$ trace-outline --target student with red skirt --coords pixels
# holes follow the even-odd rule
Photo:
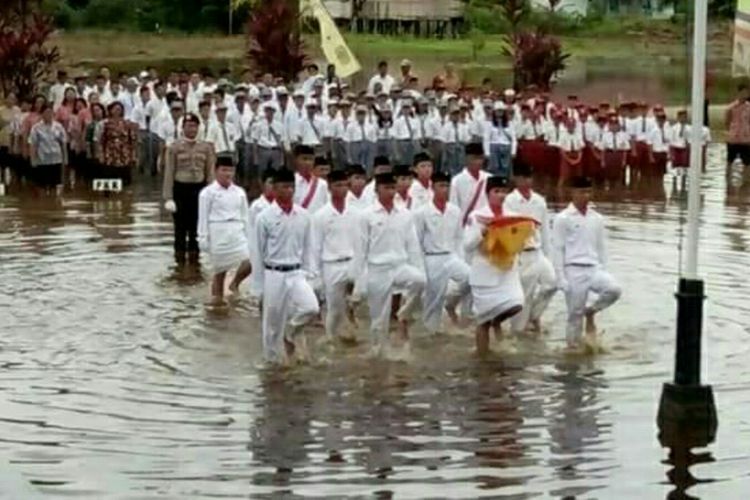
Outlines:
[[[560,172],[558,180],[558,187],[561,188],[567,183],[570,178],[582,176],[582,163],[584,146],[583,137],[577,133],[577,121],[573,118],[567,117],[564,122],[564,126],[561,131],[558,141],[558,145],[560,158]]]
[[[666,172],[669,159],[669,139],[671,132],[669,123],[666,120],[666,115],[663,111],[656,111],[656,124],[650,131],[647,140],[651,150],[650,162],[651,168],[643,174],[649,177],[662,177]]]
[[[601,141],[599,147],[602,157],[602,168],[605,179],[609,181],[612,186],[619,184],[622,185],[625,181],[625,170],[632,147],[629,135],[622,129],[617,115],[610,115],[607,129],[603,132]]]

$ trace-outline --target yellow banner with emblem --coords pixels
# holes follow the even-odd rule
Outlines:
[[[300,7],[302,15],[316,18],[320,27],[321,47],[328,62],[336,66],[336,72],[339,77],[348,77],[360,71],[361,67],[359,62],[348,46],[327,9],[321,0],[300,0]]]
[[[750,0],[738,0],[734,28],[732,71],[733,77],[745,77],[750,76]]]

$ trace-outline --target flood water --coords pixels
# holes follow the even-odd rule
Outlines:
[[[710,150],[710,168],[703,182],[701,269],[707,281],[705,377],[714,387],[719,415],[718,439],[689,470],[673,470],[657,440],[655,420],[661,384],[671,378],[680,222],[686,197],[672,189],[671,178],[662,185],[601,195],[597,206],[608,217],[610,268],[625,288],[622,300],[599,318],[609,353],[586,359],[566,359],[555,352],[563,346],[564,304],[559,294],[543,321],[551,333],[541,342],[522,346],[520,353],[481,363],[471,356],[472,339],[466,332],[433,339],[417,334],[411,363],[365,360],[364,347],[334,351],[320,347],[314,365],[283,371],[261,368],[259,321],[251,307],[241,302],[225,316],[210,315],[203,306],[208,284],[175,275],[171,252],[171,222],[159,208],[157,182],[140,179],[128,193],[106,199],[79,188],[59,198],[34,198],[28,190],[12,190],[0,203],[0,498],[186,499],[235,498],[497,498],[656,499],[660,498],[745,499],[750,488],[750,306],[748,300],[750,173],[735,172],[726,179],[722,147]]]

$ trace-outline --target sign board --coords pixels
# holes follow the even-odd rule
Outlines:
[[[734,28],[732,71],[732,77],[745,77],[750,76],[750,0],[738,0]]]
[[[122,180],[118,178],[116,179],[94,179],[92,183],[92,187],[93,191],[102,192],[122,192]]]

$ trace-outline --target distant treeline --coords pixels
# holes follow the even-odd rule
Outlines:
[[[40,0],[45,10],[53,16],[58,27],[65,29],[78,29],[87,28],[120,29],[130,31],[227,32],[229,20],[229,0]],[[637,6],[644,13],[663,5],[671,3],[678,14],[689,14],[695,0],[591,0],[589,4],[589,16],[584,20],[558,15],[546,20],[556,32],[564,33],[590,27],[597,31],[597,25],[614,12],[634,14],[633,6]],[[500,6],[506,0],[464,0],[465,6],[463,27],[465,31],[475,28],[487,33],[506,33],[507,27],[503,17],[498,15]],[[734,16],[737,0],[709,0],[709,10],[712,18],[730,18]],[[235,1],[241,5],[233,14],[233,32],[240,32],[251,8],[252,1]],[[537,17],[550,15],[542,11],[537,13]],[[360,0],[363,4],[369,0]]]
[[[150,32],[163,31],[196,32],[205,31],[227,32],[228,28],[229,12],[229,0],[43,0],[43,8],[53,16],[58,27],[65,29],[100,28]],[[249,11],[249,6],[243,5],[234,12],[233,19],[234,31],[240,31]]]

